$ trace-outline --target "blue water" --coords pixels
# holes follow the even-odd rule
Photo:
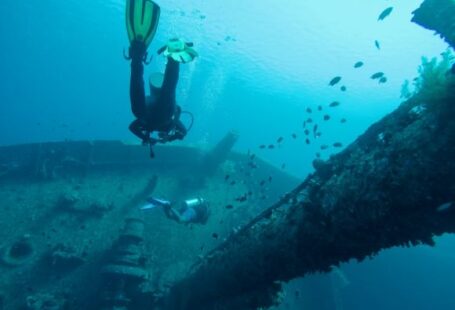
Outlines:
[[[159,29],[150,51],[156,50],[170,37],[178,36],[193,42],[201,57],[191,64],[183,66],[178,91],[178,100],[184,109],[196,114],[195,125],[183,143],[209,149],[231,128],[241,135],[236,150],[243,152],[250,150],[277,166],[285,165],[288,172],[303,179],[312,170],[311,163],[321,144],[350,143],[370,125],[398,106],[400,102],[400,87],[404,80],[415,78],[421,56],[437,56],[448,47],[444,42],[430,32],[410,22],[412,12],[423,1],[347,0],[292,0],[286,1],[218,0],[156,1],[163,7]],[[126,128],[132,119],[129,102],[129,64],[122,56],[122,50],[128,47],[124,18],[124,0],[34,1],[1,0],[0,7],[0,145],[48,141],[100,139],[118,139],[131,143],[139,143]],[[343,293],[344,309],[455,309],[453,256],[455,241],[451,236],[439,239],[443,245],[433,249],[423,248],[386,251],[373,261],[343,267],[351,283]],[[320,121],[321,115],[312,117],[319,122],[322,135],[318,142],[306,145],[303,138],[302,122],[308,117],[305,111],[310,106],[314,112],[319,104],[333,117],[329,122]],[[257,146],[275,142],[280,135],[286,138],[279,149],[261,151]],[[368,77],[379,70],[385,72],[389,82],[380,85]],[[146,70],[147,74],[164,68],[164,59],[156,56],[153,62]],[[378,14],[389,5],[394,7],[392,14],[382,22],[377,22]],[[327,83],[336,75],[343,76],[342,82],[336,87],[329,87]],[[330,110],[326,105],[335,100],[342,102],[339,107]],[[362,68],[354,69],[353,64],[361,59],[365,64]],[[380,51],[374,46],[374,40],[381,42]],[[346,85],[348,91],[340,92],[340,85]],[[347,118],[346,125],[339,122],[340,118]],[[292,140],[291,133],[296,133],[299,138]],[[333,151],[321,154],[326,159]]]

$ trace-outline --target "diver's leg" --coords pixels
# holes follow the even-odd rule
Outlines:
[[[176,89],[179,77],[179,63],[172,59],[173,58],[168,58],[168,61],[166,67],[163,83],[161,90],[160,97],[157,104],[167,105],[173,108],[169,110],[174,111],[176,102]]]
[[[131,107],[132,111],[136,118],[145,118],[146,114],[146,104],[143,74],[144,73],[143,58],[145,54],[145,47],[142,42],[132,41],[130,49],[130,55],[132,59],[131,66],[130,91],[130,95]]]

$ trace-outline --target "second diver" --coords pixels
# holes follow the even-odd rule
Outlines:
[[[176,38],[169,40],[165,46],[158,50],[158,54],[164,54],[167,59],[165,74],[153,73],[149,78],[150,95],[146,97],[143,77],[144,73],[144,64],[147,58],[147,49],[155,34],[160,14],[160,7],[150,0],[128,0],[126,11],[127,30],[130,43],[128,59],[131,61],[130,98],[132,112],[136,118],[129,126],[130,131],[142,140],[142,145],[150,145],[150,156],[154,157],[152,146],[158,142],[163,143],[183,139],[187,133],[187,129],[180,120],[181,108],[176,102],[176,89],[179,77],[179,69],[180,63],[187,63],[192,61],[197,55],[193,48],[191,43],[186,43],[182,40]],[[157,138],[152,137],[153,132],[157,132]]]

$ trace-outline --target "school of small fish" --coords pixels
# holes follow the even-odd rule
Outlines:
[[[306,107],[305,112],[313,117],[307,117],[303,122],[303,142],[308,145],[320,138],[322,134],[317,120],[325,122],[330,121],[333,117],[328,113],[324,113],[319,116],[314,112],[312,107]],[[267,198],[266,192],[267,184],[272,183],[272,176],[270,176],[256,181],[259,192],[254,194],[252,190],[237,195],[232,203],[228,203],[223,207],[227,210],[235,209],[235,205],[243,203],[254,196],[262,200]],[[282,146],[288,141],[285,136],[278,136],[274,143],[264,143],[259,145],[259,150],[273,150]],[[256,155],[248,151],[248,161],[246,165],[246,169],[241,170],[245,175],[250,177],[253,175],[252,171],[258,167],[255,161]],[[380,85],[387,82],[387,78],[384,72],[378,71],[370,75],[370,79],[377,81]],[[343,143],[337,141],[331,144],[323,144],[319,145],[320,151],[325,151],[331,148],[343,148]],[[378,21],[382,21],[392,13],[394,7],[388,7],[379,14]],[[329,81],[328,86],[333,87],[339,84],[343,79],[340,75],[334,77]],[[232,179],[230,175],[225,175],[224,180],[229,186],[234,186],[238,183]],[[326,106],[329,108],[335,108],[341,105],[341,102],[334,100]],[[353,66],[354,69],[360,69],[366,64],[362,61],[356,61]],[[292,132],[289,136],[293,140],[300,141],[298,132]],[[381,47],[379,40],[375,40],[374,45],[379,51]],[[321,113],[324,109],[323,105],[318,105],[316,111]],[[347,85],[341,85],[340,89],[343,93],[347,91]],[[347,122],[347,118],[342,118],[338,120],[342,124]],[[217,233],[213,233],[212,236],[215,240],[219,237]],[[316,152],[316,158],[320,158],[322,153]],[[281,168],[283,171],[286,167],[286,164],[282,163]],[[300,295],[296,290],[296,296]]]

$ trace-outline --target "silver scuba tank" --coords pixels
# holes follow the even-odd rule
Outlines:
[[[182,206],[189,208],[193,208],[204,205],[206,202],[204,199],[199,197],[199,198],[188,199],[183,201],[182,204]]]

